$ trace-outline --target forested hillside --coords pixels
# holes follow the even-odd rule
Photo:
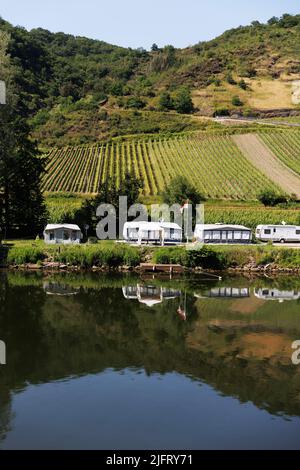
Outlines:
[[[26,104],[33,129],[33,134],[43,146],[52,146],[58,139],[62,144],[94,142],[122,134],[139,133],[169,132],[195,129],[200,125],[189,117],[178,118],[177,114],[188,114],[205,115],[241,113],[246,114],[256,113],[261,110],[286,108],[295,112],[300,111],[296,81],[300,79],[300,16],[283,15],[281,19],[273,18],[265,25],[255,21],[251,25],[230,30],[214,40],[200,43],[185,49],[176,49],[171,45],[161,48],[154,43],[152,50],[122,48],[100,41],[39,29],[28,31],[21,27],[15,27],[0,18],[0,30],[10,33],[9,53],[16,68],[18,84],[22,90],[22,98]],[[165,113],[169,113],[167,120]]]

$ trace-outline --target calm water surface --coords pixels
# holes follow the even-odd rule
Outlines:
[[[97,274],[53,274],[0,272],[0,339],[6,343],[7,365],[0,365],[0,449],[163,449],[300,448],[300,365],[292,365],[292,343],[300,338],[300,280],[291,278],[267,279],[226,278],[220,282],[201,278],[166,280],[128,276],[110,277]]]

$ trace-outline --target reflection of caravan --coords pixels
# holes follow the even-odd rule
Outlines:
[[[194,236],[197,241],[203,243],[228,244],[247,244],[251,242],[252,238],[252,234],[251,229],[240,225],[216,224],[197,224],[195,228]]]
[[[79,288],[75,288],[65,284],[45,281],[43,284],[43,288],[46,293],[46,294],[50,295],[63,296],[69,296],[78,294],[79,290]]]
[[[174,244],[181,243],[182,239],[182,229],[178,224],[166,222],[128,222],[124,224],[123,233],[123,237],[126,241],[140,244],[145,243],[158,243],[162,245],[167,244]]]
[[[248,288],[228,287],[222,287],[218,288],[216,287],[204,292],[203,295],[195,294],[195,297],[200,298],[225,298],[223,299],[230,298],[246,298],[250,297],[250,292]]]
[[[126,286],[122,288],[123,294],[126,299],[131,300],[138,300],[139,302],[151,307],[157,304],[159,304],[166,300],[177,298],[181,295],[180,291],[160,287],[156,286],[144,285],[138,285],[136,286]]]
[[[282,302],[286,300],[296,300],[300,299],[300,292],[298,291],[289,291],[279,290],[275,288],[261,288],[259,289],[255,289],[254,293],[257,298],[267,300],[277,300],[280,302]]]
[[[263,241],[269,241],[285,243],[286,242],[300,242],[300,226],[280,225],[259,225],[256,229],[256,239]]]

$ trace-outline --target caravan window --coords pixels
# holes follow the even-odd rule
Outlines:
[[[270,235],[271,234],[271,230],[269,229],[265,229],[264,232],[265,235]]]
[[[128,228],[127,231],[127,235],[128,239],[138,239],[138,233],[139,229],[137,228]]]
[[[296,235],[300,235],[300,230],[296,230]]]
[[[65,230],[63,233],[63,238],[65,241],[69,240],[70,236],[69,232]]]
[[[52,232],[49,232],[49,238],[51,241],[55,239],[54,231],[50,231]]]

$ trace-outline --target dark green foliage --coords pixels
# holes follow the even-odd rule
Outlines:
[[[188,249],[180,247],[170,248],[160,248],[154,252],[154,262],[158,264],[179,264],[189,268],[201,267],[205,269],[213,269],[220,270],[224,268],[225,264],[225,260],[222,252],[217,252],[210,248],[205,246],[197,249]]]
[[[287,203],[289,199],[286,195],[281,195],[271,190],[265,190],[258,195],[258,199],[260,202],[266,206],[275,206],[282,203]]]
[[[174,104],[170,94],[169,93],[165,91],[160,96],[159,102],[159,106],[160,110],[165,111],[166,111],[170,110],[174,108]]]
[[[128,99],[126,102],[125,107],[129,109],[141,109],[145,107],[145,102],[141,99],[137,97],[130,97],[132,98],[128,98]]]
[[[175,203],[183,204],[188,201],[195,206],[205,200],[204,196],[200,194],[198,190],[183,176],[178,176],[173,179],[165,189],[162,196],[165,203],[171,205]]]
[[[232,104],[235,106],[242,106],[243,104],[243,103],[240,98],[239,96],[233,96],[232,99]]]
[[[247,88],[247,82],[246,84],[245,79],[244,81],[243,79],[239,81],[238,84],[238,85],[241,89],[246,90]]]
[[[285,63],[285,58],[289,58],[285,73],[297,73],[300,41],[299,15],[294,16],[286,14],[279,18],[271,18],[267,24],[253,22],[251,26],[240,27],[227,31],[216,39],[182,50],[169,46],[162,48],[153,43],[152,53],[140,48],[135,50],[114,46],[103,42],[61,33],[55,34],[40,28],[27,31],[21,27],[14,27],[0,18],[0,30],[10,33],[9,51],[15,70],[16,81],[22,92],[22,99],[35,131],[33,135],[45,146],[58,143],[64,145],[105,140],[120,133],[157,132],[163,127],[156,120],[142,119],[138,123],[129,119],[123,124],[115,125],[115,118],[107,119],[104,126],[99,124],[99,108],[106,103],[108,113],[114,114],[116,103],[125,108],[155,110],[156,102],[164,88],[171,93],[174,103],[166,103],[162,100],[161,109],[173,109],[181,113],[191,113],[193,109],[188,90],[194,87],[201,88],[213,84],[218,87],[222,78],[232,85],[237,85],[232,76],[252,78],[259,74],[278,79],[278,63]],[[265,71],[261,71],[262,60],[266,62]],[[237,79],[239,85],[243,90],[245,85]],[[223,107],[221,103],[215,103],[215,108]],[[184,92],[181,88],[183,84],[187,87]]]
[[[151,48],[152,53],[153,52],[155,52],[159,51],[159,49],[156,43],[154,43]]]
[[[35,144],[29,138],[30,130],[27,123],[27,119],[29,112],[26,101],[16,78],[16,70],[7,59],[4,66],[5,57],[2,50],[2,60],[0,59],[0,78],[5,79],[7,84],[7,104],[0,107],[0,225],[6,236],[19,235],[35,235],[42,230],[46,219],[46,211],[40,187],[41,177],[44,170],[44,161],[40,157]]]
[[[174,101],[174,109],[179,113],[183,114],[187,114],[191,113],[194,109],[190,90],[186,87],[181,87],[183,88],[179,89],[175,96]]]
[[[231,73],[228,73],[226,77],[227,84],[228,83],[232,85],[235,85],[236,83],[236,82],[233,78]]]

